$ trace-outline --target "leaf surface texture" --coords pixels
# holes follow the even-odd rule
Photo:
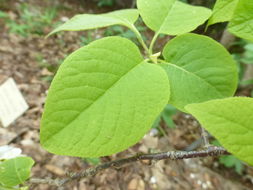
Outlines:
[[[68,21],[61,25],[50,33],[49,35],[51,35],[57,32],[62,31],[77,31],[93,29],[110,26],[115,25],[121,25],[129,27],[132,24],[138,19],[139,14],[137,10],[135,9],[127,9],[123,10],[119,10],[107,13],[101,14],[80,14],[75,16]]]
[[[244,97],[232,97],[234,98],[229,98],[217,100],[212,100],[207,102],[196,104],[187,105],[186,108],[191,114],[199,120],[203,127],[209,131],[213,136],[217,138],[220,143],[231,153],[240,159],[252,165],[253,165],[253,107],[253,99]]]
[[[144,21],[146,25],[154,31],[160,34],[161,33],[171,35],[177,35],[185,33],[192,31],[202,24],[211,16],[212,12],[208,9],[203,7],[190,5],[174,0],[137,0],[137,6],[140,12],[140,14]]]
[[[163,51],[163,55],[167,63],[160,64],[167,73],[170,81],[171,91],[171,97],[169,102],[180,110],[185,111],[184,108],[187,104],[206,101],[211,99],[227,97],[233,95],[237,86],[237,71],[236,64],[225,48],[211,38],[205,36],[194,34],[184,34],[169,41],[166,45]]]
[[[136,45],[127,39],[119,37],[108,37],[93,42],[87,46],[81,48],[70,55],[64,62],[53,81],[49,91],[42,120],[41,135],[41,143],[47,150],[56,154],[87,157],[98,157],[112,154],[126,149],[140,140],[151,126],[153,122],[168,102],[170,93],[168,77],[162,68],[156,65],[147,63],[144,61]]]
[[[253,42],[253,1],[251,0],[240,0],[236,8],[232,19],[229,24],[228,29],[230,32],[239,37],[244,39],[249,40]]]
[[[2,185],[8,187],[12,187],[21,184],[26,180],[29,178],[30,174],[31,167],[33,166],[34,162],[30,157],[17,157],[12,159],[11,159],[0,162],[0,185]]]

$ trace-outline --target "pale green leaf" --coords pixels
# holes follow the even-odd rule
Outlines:
[[[234,94],[237,86],[237,66],[230,55],[225,48],[211,38],[205,36],[194,34],[184,34],[173,39],[168,42],[163,51],[163,55],[167,63],[162,64],[162,66],[166,71],[170,80],[171,90],[171,97],[169,102],[177,108],[185,112],[184,106],[191,103],[196,103],[205,101],[216,98],[221,98],[231,96]]]
[[[119,37],[108,37],[96,41],[76,51],[67,58],[61,66],[53,81],[49,90],[41,125],[41,143],[45,149],[56,154],[86,157],[98,157],[108,155],[122,151],[138,142],[148,130],[155,119],[163,109],[168,102],[170,91],[169,93],[168,78],[163,69],[156,65],[144,62],[139,50],[135,44],[127,39]]]
[[[229,98],[217,100],[213,100],[202,103],[194,104],[187,105],[185,109],[191,113],[202,125],[206,129],[215,137],[218,139],[222,146],[224,146],[229,152],[233,154],[240,159],[252,165],[253,165],[253,107],[253,99],[244,97],[235,97],[233,98]]]
[[[15,186],[22,183],[29,178],[30,174],[31,167],[33,166],[34,162],[30,157],[18,157],[11,159],[0,162],[0,185],[6,186],[9,187]]]
[[[229,24],[228,29],[230,32],[239,37],[242,38],[252,41],[253,41],[253,1],[251,0],[240,0],[236,8],[232,19]]]
[[[192,31],[202,24],[210,17],[212,12],[208,9],[203,7],[189,5],[179,1],[171,0],[158,0],[154,1],[148,0],[138,0],[137,5],[141,15],[146,25],[150,28],[158,33],[161,33],[171,35],[177,35],[185,33]]]
[[[239,0],[217,0],[215,4],[213,9],[213,13],[211,17],[208,22],[208,25],[211,25],[216,23],[230,21],[232,18],[234,11]]]
[[[150,28],[155,31],[160,31],[158,30],[162,27],[172,8],[172,7],[176,1],[177,0],[137,0],[137,6],[141,16],[146,25]]]
[[[104,27],[115,25],[121,25],[129,27],[131,25],[137,20],[139,15],[138,10],[134,9],[126,9],[124,10],[119,10],[107,13],[101,14],[80,14],[73,17],[73,18],[61,25],[50,33],[49,35],[53,34],[60,31],[77,31],[86,30]]]

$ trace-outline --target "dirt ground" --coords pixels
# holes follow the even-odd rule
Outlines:
[[[3,20],[0,20],[0,83],[4,82],[8,77],[13,77],[22,93],[29,105],[29,110],[7,129],[0,126],[0,146],[8,144],[21,148],[24,154],[32,157],[36,163],[32,171],[32,176],[43,178],[47,178],[64,177],[66,172],[76,172],[84,169],[90,167],[88,163],[79,158],[53,155],[42,149],[39,143],[39,134],[40,118],[43,111],[43,106],[50,82],[49,82],[60,62],[70,53],[80,47],[79,36],[87,34],[81,32],[77,33],[71,32],[58,35],[45,39],[43,36],[31,35],[24,37],[10,32]],[[91,178],[86,178],[79,181],[73,181],[60,189],[87,190],[193,190],[200,190],[204,189],[211,190],[236,190],[253,189],[253,168],[246,166],[242,175],[237,174],[233,169],[229,169],[220,164],[217,158],[205,158],[203,159],[191,159],[179,161],[174,161],[166,160],[153,163],[149,163],[143,162],[130,164],[129,166],[119,169],[109,169]],[[101,158],[103,162],[125,157],[141,152],[177,150],[183,150],[196,140],[200,139],[200,129],[198,124],[191,116],[181,113],[177,113],[173,118],[176,124],[176,129],[168,128],[163,122],[161,125],[165,132],[164,136],[158,135],[154,135],[151,131],[144,137],[142,141],[128,150],[113,156]],[[68,10],[59,12],[55,20],[62,19],[73,16],[76,12],[92,12],[95,4],[86,4],[83,6],[77,1],[62,1],[58,1],[70,9]],[[8,1],[9,7],[2,9],[18,21],[21,16],[16,12],[16,8],[21,1]],[[58,188],[47,185],[35,185],[30,188],[36,190],[53,190]],[[39,1],[29,1],[29,3],[38,5],[47,6]],[[47,27],[44,32],[47,33],[53,28]],[[244,91],[241,93],[248,93]]]

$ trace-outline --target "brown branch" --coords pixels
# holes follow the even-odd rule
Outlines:
[[[213,146],[209,146],[205,148],[206,149],[195,151],[173,151],[157,153],[149,154],[137,154],[134,156],[117,160],[101,164],[97,166],[89,168],[83,171],[82,172],[69,174],[70,175],[66,178],[60,179],[43,179],[31,178],[29,181],[30,184],[46,184],[58,186],[61,186],[73,180],[78,180],[85,177],[89,177],[93,176],[106,169],[111,168],[116,168],[114,169],[120,168],[130,163],[142,160],[146,160],[155,161],[167,159],[176,160],[201,157],[215,156],[226,155],[230,154],[228,151],[221,147]]]
[[[231,45],[235,40],[235,36],[230,33],[226,30],[225,29],[221,37],[220,42],[226,49],[230,49],[229,48]]]

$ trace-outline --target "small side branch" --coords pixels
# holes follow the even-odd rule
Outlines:
[[[101,164],[97,166],[89,168],[83,171],[82,172],[69,174],[69,177],[61,179],[43,179],[31,178],[29,181],[30,184],[47,184],[57,186],[61,186],[73,180],[78,180],[82,178],[89,177],[93,176],[104,170],[109,168],[113,168],[117,169],[122,167],[130,163],[145,160],[155,161],[167,159],[176,160],[201,157],[227,155],[231,153],[227,152],[228,151],[221,147],[213,146],[209,146],[205,148],[206,149],[195,151],[173,151],[157,153],[149,154],[137,154],[134,156],[117,160]]]
[[[201,128],[201,132],[202,140],[204,144],[204,147],[209,147],[210,146],[209,139],[209,134],[202,126]]]

